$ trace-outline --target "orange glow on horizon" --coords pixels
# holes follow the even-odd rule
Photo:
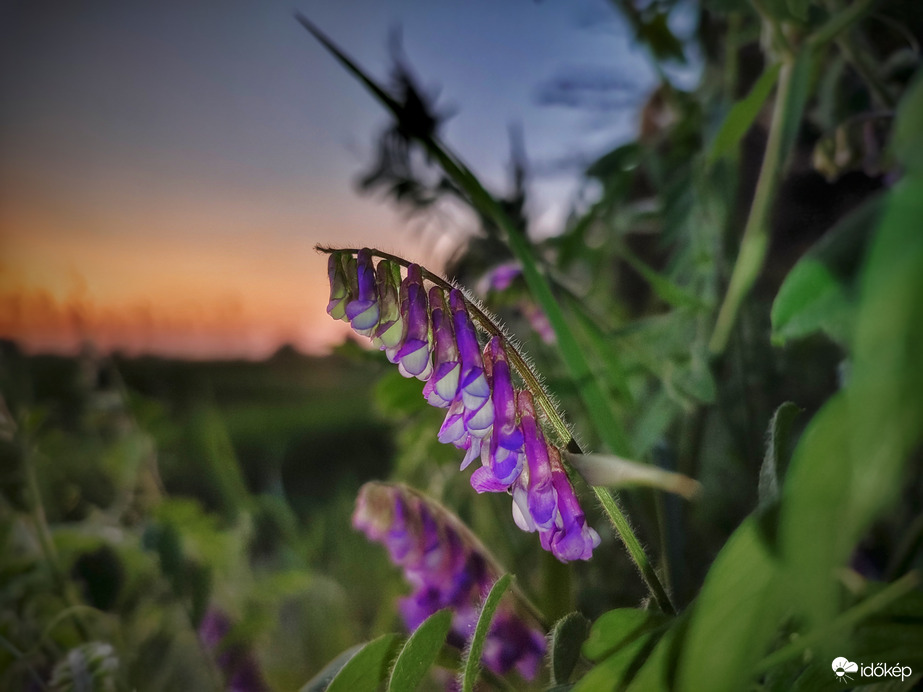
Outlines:
[[[288,343],[304,353],[323,354],[342,339],[349,328],[329,318],[324,311],[327,299],[326,261],[309,246],[279,247],[259,237],[240,237],[218,244],[191,238],[169,242],[146,236],[112,240],[51,237],[36,233],[3,238],[3,263],[0,267],[0,337],[14,340],[29,352],[75,353],[88,340],[104,351],[196,358],[221,357],[262,358]]]

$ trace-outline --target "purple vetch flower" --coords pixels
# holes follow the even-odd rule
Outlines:
[[[593,550],[600,544],[600,538],[596,531],[586,523],[585,515],[581,507],[561,461],[560,454],[556,448],[549,447],[552,481],[557,497],[557,513],[554,524],[550,530],[540,534],[542,546],[553,553],[562,563],[577,559],[586,560],[590,558]]]
[[[505,351],[500,337],[495,336],[489,343],[485,351],[485,366],[489,370],[494,408],[493,432],[491,436],[488,457],[488,465],[498,481],[508,486],[520,475],[522,464],[523,434],[517,422],[517,400]]]
[[[209,607],[198,626],[198,635],[204,646],[214,657],[215,663],[225,679],[227,692],[261,692],[268,689],[253,653],[240,643],[226,643],[226,639],[232,629],[230,618],[218,608]]]
[[[330,286],[330,296],[326,310],[335,319],[346,320],[346,304],[350,301],[349,285],[344,266],[348,254],[339,252],[332,252],[328,258],[328,275]]]
[[[449,301],[452,312],[459,355],[461,363],[460,382],[460,393],[464,408],[464,421],[467,429],[473,436],[484,438],[490,433],[494,415],[494,411],[491,399],[491,389],[485,373],[483,361],[474,326],[467,311],[466,301],[460,291],[454,289],[450,292]]]
[[[423,388],[423,395],[431,405],[440,408],[449,408],[458,395],[461,367],[461,363],[453,325],[453,318],[447,306],[444,291],[437,287],[431,287],[429,294],[429,300],[435,346],[434,357],[434,373]]]
[[[371,482],[361,487],[352,524],[371,539],[384,544],[393,562],[402,568],[413,592],[399,600],[398,607],[407,628],[413,632],[428,616],[443,608],[452,608],[453,618],[448,643],[462,649],[474,631],[480,604],[502,572],[483,547],[460,520],[443,507],[404,486]],[[535,678],[544,656],[546,645],[543,633],[531,619],[527,620],[507,598],[501,601],[485,643],[482,665],[500,676],[514,669],[527,680]]]
[[[408,266],[408,273],[401,285],[401,313],[406,324],[403,343],[397,353],[398,370],[405,377],[413,377],[425,381],[432,375],[433,369],[431,356],[432,348],[432,337],[426,292],[423,283],[421,268],[415,264]]]
[[[532,394],[526,390],[518,393],[518,401],[521,418],[521,427],[524,437],[525,454],[528,468],[527,479],[525,485],[528,513],[537,528],[544,530],[550,529],[554,522],[557,505],[557,494],[552,481],[552,469],[549,458],[548,447],[541,429],[537,422]]]
[[[345,306],[345,313],[352,327],[357,333],[367,336],[371,335],[379,323],[380,309],[375,272],[369,249],[365,248],[358,251],[356,263],[356,278],[357,292]]]
[[[397,361],[397,353],[404,339],[404,322],[400,310],[400,288],[401,280],[400,266],[387,260],[380,260],[376,270],[377,289],[381,313],[378,327],[375,331],[372,343],[385,351],[388,358],[393,364]]]

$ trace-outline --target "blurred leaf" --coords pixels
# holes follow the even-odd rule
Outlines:
[[[756,119],[770,93],[777,82],[781,64],[777,62],[767,68],[745,97],[733,105],[724,120],[707,153],[705,163],[709,167],[720,158],[736,150],[741,140]]]
[[[861,278],[851,374],[846,388],[827,404],[812,421],[797,448],[786,478],[780,524],[788,576],[797,589],[792,595],[810,625],[819,627],[834,617],[838,606],[838,591],[832,585],[834,571],[845,564],[855,546],[875,518],[898,496],[908,456],[923,436],[923,363],[919,356],[923,333],[923,238],[918,226],[923,215],[923,178],[907,178],[893,188],[887,199],[881,221],[871,245]]]
[[[777,408],[770,422],[766,452],[760,469],[758,489],[759,507],[764,509],[779,499],[779,470],[783,464],[782,456],[788,447],[789,437],[792,423],[801,409],[790,402],[785,402]]]
[[[655,488],[663,491],[677,494],[689,499],[696,497],[702,490],[698,482],[684,475],[662,469],[652,465],[628,460],[614,455],[598,454],[574,454],[565,452],[565,457],[591,486],[626,487],[638,486]]]
[[[567,684],[580,658],[581,648],[588,634],[590,623],[580,612],[572,612],[559,620],[555,625],[551,634],[550,650],[551,662],[551,684]]]
[[[640,637],[663,625],[667,620],[666,616],[658,612],[631,608],[621,608],[606,612],[593,623],[588,637],[582,648],[583,655],[590,660],[599,661],[626,646]]]
[[[681,640],[686,620],[680,619],[673,624],[656,643],[640,667],[632,677],[625,692],[671,692],[676,687],[670,682],[674,676],[676,663],[678,655],[676,649]],[[705,689],[712,690],[711,686]]]
[[[780,151],[783,157],[779,167],[782,168],[794,145],[801,127],[802,119],[808,99],[811,93],[811,82],[817,58],[817,54],[809,48],[804,48],[796,55],[790,78],[790,94],[784,105],[785,109],[775,117],[782,117],[782,123],[780,131]],[[780,170],[773,173],[779,175],[784,171]]]
[[[389,665],[395,654],[399,645],[400,637],[394,633],[383,635],[367,643],[345,662],[343,666],[335,675],[327,688],[325,692],[357,692],[361,690],[375,690],[387,678]]]
[[[325,692],[333,679],[349,660],[353,658],[366,644],[358,644],[343,652],[331,661],[299,690],[299,692]]]
[[[403,377],[397,370],[389,370],[378,379],[374,391],[375,401],[379,411],[390,418],[405,420],[409,415],[428,408],[426,401],[422,395],[420,383],[417,379]]]
[[[647,281],[656,295],[669,305],[678,308],[688,307],[703,311],[707,307],[699,298],[673,282],[650,267],[627,248],[623,246],[619,248],[618,253],[627,263]]]
[[[773,341],[778,344],[822,330],[842,344],[847,342],[851,333],[855,309],[857,272],[870,234],[881,215],[883,207],[882,198],[873,198],[845,217],[823,236],[798,262],[789,273],[779,290],[772,307]]]
[[[923,174],[923,70],[917,72],[912,83],[898,105],[897,116],[894,126],[891,148],[894,154],[908,172],[917,175]]]
[[[622,689],[625,685],[643,664],[654,648],[658,640],[658,634],[653,631],[646,631],[627,641],[602,660],[595,666],[574,685],[573,692],[601,692],[612,690]]]
[[[780,599],[778,568],[761,539],[754,518],[749,518],[737,529],[724,546],[707,574],[702,590],[694,605],[679,663],[677,681],[679,690],[735,691],[745,689],[752,675],[753,666],[762,658],[779,624],[786,614],[786,609]]]
[[[407,640],[395,661],[388,686],[389,692],[400,692],[416,689],[435,660],[443,646],[452,623],[453,612],[449,609],[443,609],[428,617]]]
[[[474,633],[466,649],[462,664],[461,679],[463,692],[472,692],[480,671],[480,661],[485,643],[494,614],[503,596],[512,583],[514,577],[509,572],[498,579],[491,588],[482,605]]]

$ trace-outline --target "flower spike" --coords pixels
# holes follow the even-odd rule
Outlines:
[[[541,391],[537,379],[492,321],[466,299],[463,293],[415,264],[366,248],[359,250],[331,251],[328,268],[331,290],[327,310],[336,319],[347,319],[357,332],[370,337],[404,376],[424,380],[423,395],[430,405],[448,410],[437,436],[439,441],[465,451],[460,467],[465,470],[476,458],[481,462],[469,478],[476,492],[510,492],[514,522],[525,531],[539,533],[541,545],[563,562],[589,558],[601,539],[588,524],[561,461],[560,450],[545,438],[532,391]],[[450,559],[437,551],[440,533],[428,524],[422,529],[411,525],[412,508],[395,499],[387,535],[370,524],[364,530],[387,544],[393,560],[401,565],[418,560],[412,550],[423,551],[430,561]],[[419,594],[401,605],[408,622],[416,621],[415,613],[430,612],[429,595]],[[492,337],[482,350],[471,314]],[[409,544],[411,534],[428,540],[423,548]],[[567,428],[559,419],[548,418],[560,436]],[[517,391],[513,378],[514,368],[527,387]],[[543,410],[549,415],[549,401],[542,399]],[[401,266],[407,266],[406,278],[401,279]]]

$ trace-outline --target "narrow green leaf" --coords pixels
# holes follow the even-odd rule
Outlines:
[[[759,508],[766,508],[779,498],[779,469],[783,463],[783,455],[788,445],[789,435],[792,422],[801,409],[791,402],[785,402],[777,408],[771,420],[768,433],[767,448],[760,471],[758,488]]]
[[[632,461],[614,455],[598,454],[573,454],[565,452],[565,458],[591,486],[622,487],[649,487],[680,495],[687,499],[694,499],[701,491],[701,486],[697,481],[682,474],[668,471],[649,464]]]
[[[630,608],[619,608],[604,613],[592,625],[589,636],[583,646],[582,652],[585,657],[594,661],[600,661],[647,633],[663,625],[668,619],[659,612]]]
[[[623,687],[644,663],[658,641],[657,633],[648,631],[632,639],[606,657],[597,665],[593,668],[574,685],[572,692],[599,692],[614,691]]]
[[[399,635],[393,633],[383,635],[367,643],[350,658],[335,676],[325,692],[357,692],[357,690],[374,690],[387,678],[389,664],[395,653],[400,639]]]
[[[625,692],[672,692],[676,687],[671,683],[677,658],[677,648],[682,639],[683,626],[685,621],[681,619],[668,629],[659,640],[651,639],[657,643],[643,661],[639,668],[634,664],[630,670],[630,683]],[[701,688],[711,691],[711,687]]]
[[[694,606],[680,659],[677,680],[678,690],[691,692],[705,689],[715,692],[746,689],[753,673],[753,666],[761,659],[786,611],[780,599],[778,568],[761,539],[754,518],[749,518],[737,529],[722,549],[708,573],[701,592]]]
[[[899,103],[891,146],[894,154],[908,171],[918,175],[923,173],[923,72],[918,72],[912,83]]]
[[[778,79],[781,63],[769,65],[747,95],[733,106],[725,118],[706,155],[706,166],[711,166],[720,158],[736,150],[742,138],[750,128],[761,110]]]
[[[681,308],[686,307],[704,311],[707,307],[703,301],[696,296],[653,269],[626,247],[621,247],[619,251],[619,256],[647,281],[653,291],[660,299],[674,307]]]
[[[388,687],[389,692],[405,692],[416,689],[435,660],[443,646],[452,623],[452,610],[443,609],[428,617],[407,640],[393,666]]]
[[[581,649],[589,630],[590,623],[580,612],[574,612],[565,616],[557,622],[552,631],[550,648],[551,656],[551,684],[567,684],[579,660]]]
[[[505,574],[495,582],[483,603],[472,639],[469,643],[462,664],[462,692],[472,692],[480,670],[480,660],[493,617],[503,596],[512,583],[514,577],[510,574]]]

